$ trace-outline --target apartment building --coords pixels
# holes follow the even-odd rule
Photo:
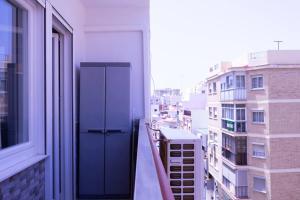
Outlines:
[[[243,64],[237,65],[230,62],[223,62],[210,68],[210,75],[207,80],[208,86],[208,110],[209,120],[208,125],[209,139],[208,151],[209,173],[213,177],[215,185],[211,195],[212,199],[293,200],[299,199],[300,193],[298,186],[300,181],[300,133],[300,51],[294,50],[280,50],[251,53]]]

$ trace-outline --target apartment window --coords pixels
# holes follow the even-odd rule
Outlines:
[[[217,91],[217,86],[216,82],[213,82],[213,93],[216,93]]]
[[[210,152],[209,157],[209,161],[212,166],[213,164],[213,156]]]
[[[0,149],[6,148],[15,145],[26,142],[29,140],[28,133],[28,98],[27,94],[28,86],[28,66],[27,59],[28,61],[27,51],[28,47],[27,42],[27,37],[28,29],[27,31],[28,16],[27,11],[14,4],[9,1],[0,1],[0,12],[3,14],[0,20],[0,88],[1,92],[0,97],[1,104],[0,115]]]
[[[217,107],[213,107],[213,114],[215,120],[217,117]]]
[[[224,133],[222,133],[222,146],[227,149],[230,149],[231,151],[235,151],[235,142],[233,137]]]
[[[209,118],[212,118],[213,116],[213,108],[211,107],[209,107]]]
[[[214,157],[214,167],[216,168],[218,164],[218,158]]]
[[[45,77],[44,66],[45,62],[44,55],[44,35],[44,15],[44,9],[37,1],[21,0],[0,0],[0,83],[0,160],[1,166],[0,175],[0,179],[13,175],[19,170],[29,163],[39,161],[44,153],[45,117]]]
[[[231,75],[227,76],[226,77],[226,89],[229,89],[233,87],[233,76]]]
[[[255,123],[264,123],[264,111],[253,111],[252,116],[254,124]]]
[[[214,133],[214,141],[217,142],[218,140],[218,135],[215,131]]]
[[[212,131],[209,131],[209,139],[210,141],[214,141],[214,135]]]
[[[245,76],[243,75],[237,75],[236,78],[236,88],[245,88]]]
[[[223,180],[222,181],[225,187],[229,189],[230,187],[231,182],[225,177],[223,175]]]
[[[234,120],[234,105],[232,104],[222,104],[222,118],[227,119]]]
[[[252,155],[255,157],[265,158],[265,145],[263,144],[252,144],[252,150],[253,148]]]
[[[236,120],[245,120],[245,108],[236,108]]]
[[[261,192],[265,193],[266,191],[266,181],[264,177],[254,177],[253,180],[253,187],[254,191]]]
[[[252,89],[259,89],[263,88],[263,76],[255,76],[251,78],[252,82]]]
[[[210,82],[208,85],[208,91],[209,89],[208,94],[212,94],[212,84]]]

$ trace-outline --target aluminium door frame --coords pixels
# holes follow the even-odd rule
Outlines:
[[[45,1],[45,21],[44,25],[45,37],[44,36],[45,42],[45,99],[45,154],[47,155],[47,159],[45,161],[45,200],[53,200],[53,170],[52,149],[53,143],[52,139],[53,135],[53,108],[52,95],[53,97],[52,82],[52,34],[53,26],[62,33],[68,33],[67,38],[69,42],[69,59],[68,68],[66,72],[69,76],[68,85],[69,83],[68,90],[70,91],[67,91],[70,96],[68,96],[69,111],[68,116],[69,120],[68,121],[70,141],[69,147],[68,151],[69,151],[68,162],[68,166],[69,170],[68,173],[69,177],[67,181],[66,194],[65,199],[75,199],[75,186],[74,181],[76,177],[74,165],[75,159],[74,152],[76,147],[75,144],[74,132],[75,128],[75,115],[74,117],[75,109],[75,103],[74,105],[75,93],[74,89],[75,87],[75,72],[73,52],[73,29],[70,25],[64,18],[53,6],[50,1]]]
[[[74,90],[73,81],[73,47],[72,49],[73,41],[73,35],[66,26],[66,23],[62,23],[60,18],[56,17],[57,15],[53,14],[52,27],[59,33],[60,37],[60,45],[61,49],[60,54],[60,78],[59,85],[61,94],[60,101],[60,106],[61,140],[62,159],[63,163],[62,164],[61,191],[61,195],[62,199],[71,199],[74,195],[74,179],[73,174],[74,169],[73,164],[74,158],[73,149],[74,133],[73,100],[73,88]]]

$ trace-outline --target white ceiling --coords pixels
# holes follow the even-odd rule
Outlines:
[[[149,6],[149,0],[81,0],[81,1],[85,7],[145,7]]]

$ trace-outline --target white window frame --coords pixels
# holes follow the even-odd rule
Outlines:
[[[238,89],[245,89],[246,80],[244,79],[246,79],[244,74],[239,74],[235,75],[235,80],[236,78],[235,84],[235,88]]]
[[[213,117],[213,107],[208,107],[209,117],[211,120]]]
[[[257,124],[265,124],[265,111],[263,110],[253,110],[252,113],[252,123]],[[263,115],[263,121],[254,121],[254,113],[263,113],[262,117]]]
[[[217,94],[217,82],[213,82],[212,85],[212,94]]]
[[[29,0],[11,0],[11,2],[27,10],[28,23],[27,42],[27,56],[28,76],[28,130],[28,142],[19,144],[0,150],[0,182],[12,176],[30,166],[46,158],[44,150],[45,126],[45,114],[44,116],[45,108],[45,90],[44,80],[44,46],[40,46],[44,43],[44,32],[39,31],[45,29],[40,27],[44,22],[40,15],[44,15],[44,10],[37,1]]]
[[[253,75],[255,76],[251,76],[251,90],[263,90],[264,88],[264,79],[263,75]],[[253,82],[255,78],[257,82],[257,87],[253,87]],[[260,88],[259,83],[259,78],[262,78],[262,85]]]
[[[212,93],[212,83],[208,83],[208,94],[211,95]]]
[[[252,157],[256,158],[260,158],[265,159],[266,157],[266,153],[265,144],[263,143],[252,143]],[[255,155],[254,146],[262,146],[264,150],[264,155]]]
[[[266,178],[264,177],[258,176],[254,176],[253,179],[253,190],[257,192],[264,193],[264,194],[267,193],[267,189],[266,184],[267,186],[266,182]],[[260,179],[265,181],[265,190],[257,190],[254,185],[255,183],[255,179]]]
[[[213,119],[217,119],[218,115],[218,112],[217,107],[213,107],[212,111],[213,109]]]

